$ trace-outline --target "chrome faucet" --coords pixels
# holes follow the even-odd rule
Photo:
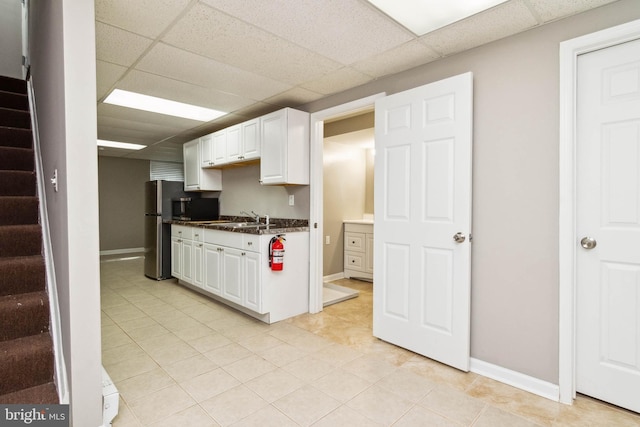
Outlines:
[[[253,216],[255,220],[256,223],[260,223],[260,221],[261,215],[257,213],[252,210],[251,213],[244,211],[239,212],[248,216]],[[269,215],[264,215],[265,220],[265,224],[269,225],[269,219],[270,221]]]
[[[251,212],[254,216],[255,214],[256,222],[258,222],[259,224],[261,215],[260,215],[256,213],[252,210]],[[269,215],[264,215],[265,220],[265,224],[268,225],[269,225]]]

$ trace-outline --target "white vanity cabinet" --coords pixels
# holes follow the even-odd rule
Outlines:
[[[373,221],[362,221],[357,220],[353,221],[344,221],[344,276],[347,278],[358,278],[373,279]]]
[[[185,143],[183,146],[184,168],[184,187],[185,191],[222,191],[222,171],[214,169],[205,169],[201,167],[202,163],[202,159],[201,140],[208,137],[204,137]]]
[[[264,185],[277,185],[292,184],[309,185],[309,113],[286,108],[261,117],[260,122],[261,152],[260,182]]]
[[[282,271],[271,271],[268,262],[268,244],[275,234],[266,234],[260,235],[177,225],[172,225],[172,240],[176,238],[176,245],[172,245],[172,265],[180,266],[171,272],[183,284],[225,303],[267,323],[271,323],[308,312],[309,285],[308,280],[309,271],[308,258],[309,232],[293,232],[285,235],[285,246],[284,267]],[[190,251],[184,249],[185,236],[189,237]],[[184,229],[191,229],[190,236]],[[190,274],[183,274],[190,267]],[[184,262],[191,263],[185,268]]]

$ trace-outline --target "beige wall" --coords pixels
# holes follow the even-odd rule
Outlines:
[[[323,155],[323,191],[324,195],[323,210],[323,268],[323,276],[339,273],[343,272],[343,221],[347,219],[362,219],[365,212],[366,180],[366,150],[346,144],[338,143],[325,140]],[[326,245],[325,237],[330,237],[330,244]]]
[[[622,0],[615,3],[413,69],[307,105],[303,109],[315,112],[384,91],[390,94],[470,71],[474,74],[473,228],[471,318],[471,357],[553,383],[558,384],[558,210],[559,42],[640,18],[638,0]]]
[[[45,186],[60,309],[63,347],[69,379],[71,424],[75,426],[98,426],[102,424],[102,383],[101,372],[99,229],[98,196],[96,95],[95,48],[95,15],[93,2],[82,0],[62,0],[58,1],[31,1],[29,37],[33,82],[35,87],[45,183],[53,176],[54,169],[58,172],[59,187],[57,193],[50,184]]]
[[[100,245],[100,251],[144,248],[144,183],[150,179],[150,162],[146,160],[128,159],[103,156],[98,156],[99,183]]]

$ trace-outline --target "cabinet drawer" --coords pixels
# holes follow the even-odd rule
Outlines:
[[[192,227],[176,225],[172,225],[171,229],[171,233],[172,237],[178,237],[183,239],[192,240],[193,238],[193,232],[194,228]]]
[[[352,251],[360,252],[364,252],[365,248],[365,234],[359,233],[345,232],[345,250]]]
[[[364,269],[364,258],[363,254],[358,253],[354,253],[347,252],[345,255],[345,269],[362,270]]]
[[[192,229],[192,236],[193,241],[198,242],[203,242],[204,233],[204,229],[203,228],[195,227],[193,228]]]
[[[261,248],[260,247],[260,235],[244,234],[243,237],[243,244],[242,248],[249,251],[256,252],[260,252]]]

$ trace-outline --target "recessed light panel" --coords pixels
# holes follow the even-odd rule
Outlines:
[[[227,113],[215,110],[192,105],[155,97],[127,91],[116,89],[104,100],[105,103],[157,113],[179,117],[203,122],[207,122],[228,114]]]
[[[145,145],[136,144],[104,140],[97,140],[97,145],[100,146],[105,147],[125,149],[132,150],[139,150],[146,147]]]
[[[507,0],[367,0],[372,4],[417,35],[420,36],[505,2]]]

